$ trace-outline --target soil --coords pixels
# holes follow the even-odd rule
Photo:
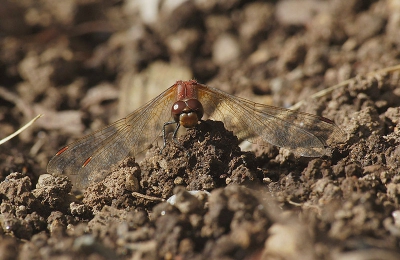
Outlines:
[[[38,114],[45,115],[17,137],[0,146],[0,259],[310,259],[400,259],[400,72],[369,73],[400,64],[400,5],[397,0],[377,1],[354,0],[254,1],[229,0],[219,1],[135,1],[75,0],[11,1],[3,0],[0,5],[0,139],[9,135]],[[191,78],[233,94],[264,104],[289,107],[302,100],[301,111],[330,118],[343,130],[344,143],[332,145],[332,154],[319,158],[302,158],[285,149],[272,146],[245,145],[220,122],[204,120],[197,127],[180,134],[177,145],[169,139],[163,151],[157,143],[135,158],[129,157],[111,168],[105,178],[77,194],[69,177],[46,174],[47,161],[63,146],[124,116],[168,88],[176,81]],[[349,83],[315,99],[310,95],[354,77]]]

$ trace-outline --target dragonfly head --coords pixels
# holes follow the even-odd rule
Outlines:
[[[199,120],[203,117],[204,111],[203,107],[199,100],[195,99],[190,99],[186,100],[181,100],[174,103],[171,109],[171,112],[173,117],[175,121],[186,128],[191,128],[197,125]]]

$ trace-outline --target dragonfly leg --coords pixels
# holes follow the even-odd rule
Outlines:
[[[174,134],[174,136],[177,128],[178,130],[179,128],[179,123],[178,123],[174,121],[169,121],[171,122],[165,122],[163,126],[163,148],[161,148],[160,154],[161,154],[167,144],[167,137],[165,131],[165,127],[168,125],[176,124],[176,129],[175,129]]]
[[[177,139],[177,134],[180,127],[180,125],[179,123],[172,121],[174,122],[168,122],[164,123],[163,128],[162,135],[163,133],[163,147],[160,152],[161,154],[164,149],[166,145],[166,131],[165,129],[167,125],[173,124],[177,124],[172,136],[172,139],[176,147],[180,148],[181,149],[186,152],[187,157],[191,156],[190,155],[188,151],[181,145]]]
[[[165,122],[163,125],[162,135],[163,137],[163,147],[160,152],[160,154],[165,147],[166,145],[166,130],[165,130],[167,125],[176,124],[177,124],[176,130],[174,131],[174,135],[176,135],[176,133],[175,133],[179,128],[180,124],[174,121],[169,121],[171,122]]]
[[[172,138],[172,139],[177,146],[181,146],[177,139],[177,133],[180,127],[180,125],[178,122],[177,125],[173,133]]]

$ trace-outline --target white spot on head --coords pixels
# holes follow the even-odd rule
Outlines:
[[[179,106],[177,105],[179,104],[174,104],[173,109],[176,110],[177,110]]]

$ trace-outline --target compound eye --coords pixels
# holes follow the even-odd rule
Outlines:
[[[203,107],[201,103],[198,99],[190,99],[186,101],[185,101],[188,107],[197,114],[198,118],[201,119],[204,113],[204,111]]]
[[[200,109],[198,108],[202,108],[202,105],[199,100],[195,99],[188,99],[190,100],[186,100],[185,102],[190,109],[194,111]]]
[[[171,109],[171,112],[173,116],[179,116],[183,111],[186,107],[186,105],[184,101],[178,101],[174,103]]]

